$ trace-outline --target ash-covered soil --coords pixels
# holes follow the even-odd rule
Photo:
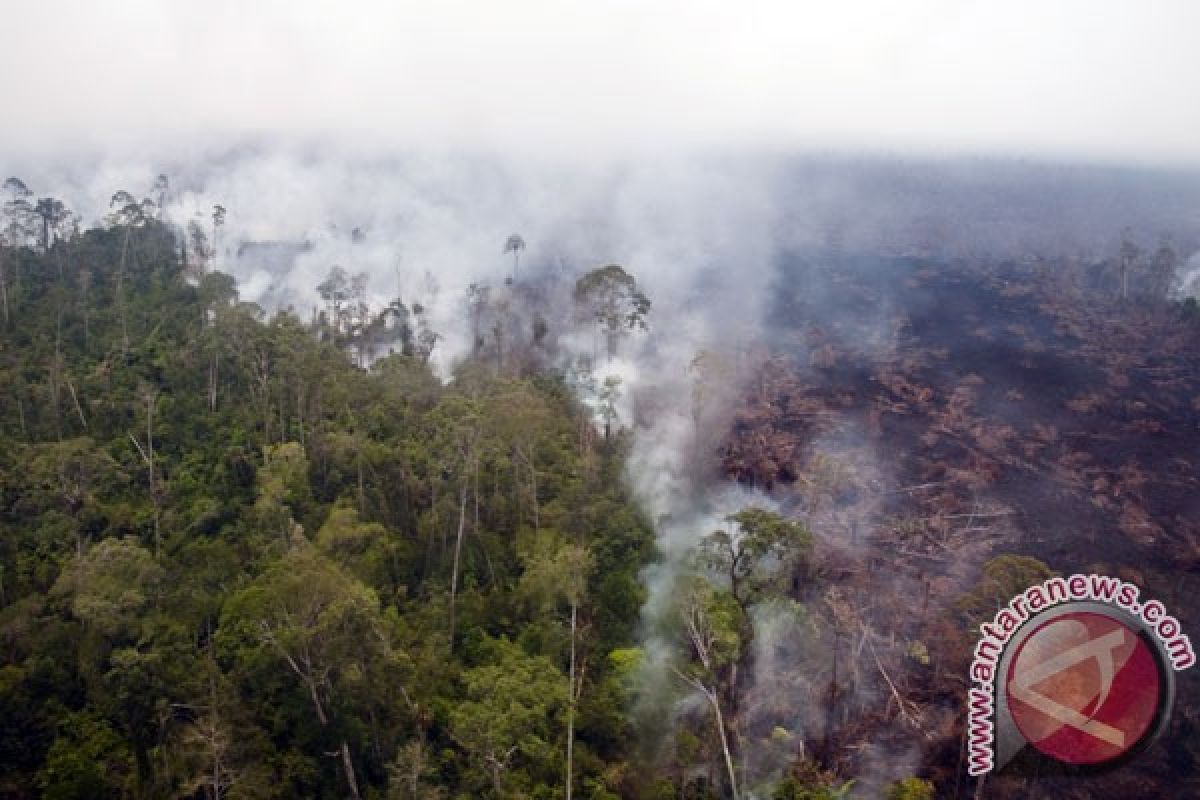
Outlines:
[[[1092,570],[1133,580],[1168,606],[1195,638],[1200,625],[1200,329],[1168,301],[1137,293],[1121,301],[1110,267],[1072,262],[946,263],[910,258],[796,257],[781,266],[770,317],[771,335],[720,453],[728,477],[770,491],[790,512],[807,519],[821,547],[818,571],[797,593],[846,627],[862,628],[862,641],[891,638],[891,654],[827,676],[831,722],[822,736],[825,763],[860,766],[863,746],[913,760],[947,798],[973,794],[960,754],[967,662],[975,636],[962,597],[978,586],[982,564],[1003,553],[1033,556],[1061,574]],[[983,797],[1196,797],[1200,685],[1187,671],[1180,675],[1175,713],[1168,734],[1150,752],[1103,778],[992,778]]]

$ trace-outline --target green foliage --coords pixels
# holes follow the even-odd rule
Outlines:
[[[931,658],[927,647],[924,642],[917,640],[911,641],[906,649],[907,655],[916,662],[924,666],[929,666],[931,663]]]
[[[43,797],[58,800],[90,800],[97,797],[123,795],[128,787],[133,770],[132,758],[127,745],[116,731],[104,721],[82,711],[64,718],[60,731],[46,756],[45,764],[38,776],[38,784]]]
[[[521,580],[521,589],[524,594],[542,607],[552,606],[559,599],[569,604],[581,604],[587,590],[587,583],[594,567],[594,559],[585,546],[565,541],[552,530],[544,529],[535,533],[521,554],[525,567]]]
[[[561,796],[564,777],[571,607],[578,613],[574,783],[579,797],[616,797],[636,755],[629,719],[642,588],[637,574],[654,556],[653,536],[624,489],[622,450],[581,447],[579,433],[592,419],[554,373],[496,375],[490,364],[466,363],[454,380],[442,384],[425,363],[437,339],[420,304],[396,301],[378,315],[362,306],[361,280],[331,272],[326,317],[309,326],[287,311],[271,316],[238,299],[234,279],[205,269],[224,216],[197,221],[202,247],[186,256],[153,203],[118,192],[107,228],[74,232],[11,184],[0,252],[8,303],[0,317],[0,563],[0,794],[55,797],[346,797],[351,776],[363,797]],[[448,594],[457,577],[456,634],[450,637]],[[461,522],[462,542],[456,571],[453,551]],[[649,310],[635,297],[625,313]]]
[[[991,618],[1014,597],[1029,587],[1043,582],[1057,574],[1045,564],[1033,557],[1008,554],[1004,554],[992,558],[983,565],[981,578],[973,589],[957,600],[958,608],[965,614],[972,628]]]
[[[740,770],[736,763],[741,742],[733,733],[737,730],[736,703],[739,688],[738,679],[753,652],[756,622],[761,622],[764,610],[769,617],[803,618],[803,608],[791,597],[794,584],[806,569],[812,545],[811,536],[803,524],[760,508],[748,507],[726,518],[734,526],[731,532],[720,529],[703,538],[691,553],[691,573],[676,580],[674,613],[669,616],[681,658],[671,668],[679,683],[711,713],[719,742],[706,757],[700,753],[702,740],[676,735],[676,760],[682,765],[719,759],[724,769],[721,791],[736,796]],[[800,790],[794,781],[784,784]],[[781,796],[810,797],[795,793]]]
[[[307,458],[302,448],[294,442],[264,447],[264,464],[258,471],[258,491],[254,508],[263,527],[278,534],[281,541],[286,542],[295,534],[300,534],[303,530],[298,527],[295,517],[300,514],[308,491],[307,475],[308,471]]]
[[[773,800],[844,800],[850,797],[854,785],[854,781],[839,782],[828,785],[808,785],[797,782],[793,779],[789,779],[779,786],[773,796]]]
[[[386,527],[378,523],[363,522],[356,509],[339,504],[332,508],[324,524],[317,533],[316,543],[318,548],[346,571],[353,575],[366,585],[374,588],[387,587],[393,558],[398,557],[397,551],[398,544],[389,537]]]
[[[771,796],[773,800],[844,800],[851,796],[855,781],[844,781],[810,761],[799,761],[775,788]]]
[[[574,292],[574,299],[582,313],[594,320],[606,337],[607,351],[610,358],[615,355],[619,337],[625,332],[638,329],[645,330],[651,302],[638,286],[635,278],[617,264],[596,268],[577,280]]]
[[[750,621],[732,593],[714,586],[702,577],[686,579],[680,590],[680,614],[684,619],[684,628],[697,659],[689,669],[699,676],[710,675],[740,660],[748,643],[745,634]]]
[[[427,743],[419,739],[413,739],[401,747],[392,763],[388,765],[388,788],[386,796],[388,800],[441,800],[447,796],[446,789],[433,783],[435,776],[436,755]]]
[[[926,780],[914,777],[909,777],[893,784],[888,789],[887,800],[933,800],[935,791],[932,783]]]
[[[468,772],[481,788],[487,784],[499,795],[505,794],[514,783],[523,783],[522,789],[528,791],[538,783],[554,782],[560,757],[554,745],[567,699],[565,678],[559,669],[544,656],[529,656],[517,645],[502,639],[487,641],[484,646],[488,656],[488,663],[466,670],[462,675],[466,695],[449,714],[449,731],[452,738],[465,749],[468,756]],[[524,767],[525,781],[513,779],[512,770]]]
[[[157,565],[148,551],[126,539],[106,539],[75,559],[64,573],[55,588],[55,593],[71,596],[71,611],[87,625],[109,638],[128,637],[135,635],[146,609],[163,577],[163,570]]]
[[[811,549],[811,535],[801,523],[760,508],[749,507],[728,517],[728,521],[736,525],[735,532],[717,531],[704,538],[699,549],[698,558],[702,567],[728,580],[730,590],[736,600],[744,607],[751,605],[782,587],[805,562]]]

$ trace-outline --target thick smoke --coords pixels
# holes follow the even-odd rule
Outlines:
[[[1177,295],[1182,298],[1194,298],[1200,301],[1200,253],[1196,253],[1178,270],[1177,283],[1174,289]]]
[[[598,385],[611,375],[620,379],[616,423],[634,432],[627,478],[657,532],[662,560],[645,571],[645,695],[663,696],[674,646],[664,631],[677,578],[695,544],[745,505],[775,506],[766,495],[715,481],[714,454],[760,357],[774,342],[767,311],[782,292],[805,296],[811,287],[778,282],[780,260],[834,251],[1034,258],[1080,253],[1095,259],[1115,252],[1123,227],[1150,242],[1168,227],[1185,257],[1199,244],[1195,224],[1200,188],[1176,177],[1115,170],[1054,169],[1006,163],[936,164],[691,157],[644,162],[574,163],[417,155],[367,160],[283,149],[243,152],[181,164],[105,163],[17,172],[39,195],[56,194],[90,223],[104,218],[111,193],[120,187],[140,196],[162,171],[172,178],[164,216],[182,229],[194,220],[215,237],[213,266],[237,277],[242,298],[272,311],[289,307],[306,320],[322,303],[316,288],[335,265],[367,276],[367,301],[377,310],[395,298],[425,306],[438,339],[432,363],[445,378],[473,346],[467,311],[467,287],[488,284],[499,297],[538,282],[557,287],[551,300],[569,307],[569,286],[587,270],[615,262],[630,271],[653,302],[648,331],[623,337],[611,358],[567,308],[551,309],[560,367],[571,368],[590,359]],[[759,611],[749,709],[766,709],[777,696],[797,698],[790,716],[773,709],[770,743],[747,755],[745,766],[755,782],[775,776],[826,723],[815,712],[824,678],[804,657],[812,642],[791,608]],[[835,460],[878,489],[888,473],[859,431],[848,430],[809,443],[805,458]],[[869,523],[818,508],[785,508],[820,525],[832,545],[853,550],[870,539]],[[853,346],[868,352],[888,348],[893,337],[880,318],[859,320]],[[697,356],[704,352],[727,367],[710,374],[703,405],[697,398]],[[504,285],[515,267],[503,244],[514,231],[526,241],[515,288]],[[218,203],[227,209],[226,223],[214,233],[210,210]],[[675,713],[700,713],[692,696]],[[821,314],[822,298],[807,295],[808,307]],[[892,771],[908,768],[887,755]]]

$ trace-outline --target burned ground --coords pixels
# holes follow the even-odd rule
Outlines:
[[[910,258],[825,257],[793,257],[781,267],[771,318],[771,340],[720,453],[728,477],[770,491],[792,513],[807,519],[820,545],[814,580],[795,590],[833,624],[823,649],[844,647],[842,659],[810,673],[814,701],[827,707],[815,738],[824,765],[863,772],[864,760],[920,751],[917,766],[950,798],[971,793],[960,754],[968,651],[974,637],[961,599],[979,584],[981,564],[1002,553],[1034,556],[1057,572],[1095,571],[1134,580],[1195,631],[1200,615],[1200,332],[1161,298],[1115,299],[1110,271],[1073,263],[942,263]],[[1195,773],[1190,732],[1200,709],[1200,690],[1190,673],[1182,673],[1172,729],[1152,751],[1104,779],[1104,796],[1168,796]],[[985,796],[1036,797],[1053,785],[1057,797],[1089,797],[1099,784],[1082,781],[1053,783],[994,778]]]

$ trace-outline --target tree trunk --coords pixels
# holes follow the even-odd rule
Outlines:
[[[209,407],[211,412],[215,412],[217,409],[219,366],[219,356],[215,349],[210,360],[208,393]]]
[[[50,389],[54,422],[57,438],[62,441],[62,423],[60,415],[60,402],[62,383],[62,378],[64,366],[61,347],[62,309],[60,304],[57,311],[54,352],[53,360],[50,371]]]
[[[158,491],[155,480],[154,458],[153,423],[153,413],[155,399],[153,393],[147,397],[147,458],[150,494],[154,511],[154,530],[155,558],[159,559],[161,546],[160,535],[160,507]]]
[[[72,398],[75,409],[84,429],[88,430],[88,424],[80,403],[78,396],[68,373],[64,372],[65,381]]]
[[[360,800],[360,795],[347,742],[344,739],[340,748],[342,764],[352,797],[356,800]]]
[[[119,266],[116,283],[117,304],[120,311],[122,336],[122,352],[129,350],[129,339],[127,319],[127,310],[124,287],[125,268],[130,236],[130,229],[126,227],[123,239]]]
[[[573,749],[575,704],[577,696],[576,685],[576,651],[578,602],[573,600],[571,606],[570,656],[569,665],[569,684],[567,729],[566,774],[566,800],[572,800],[573,786]]]
[[[317,685],[315,681],[302,671],[288,653],[284,652],[285,657],[296,673],[303,680],[310,692],[310,697],[313,703],[320,725],[324,728],[328,723],[328,718],[321,701]]]
[[[3,321],[6,327],[9,322],[9,307],[7,283],[7,267],[0,261],[0,306],[2,306],[3,316]]]
[[[146,798],[150,796],[149,787],[153,786],[153,768],[146,745],[142,740],[142,736],[138,735],[133,737],[133,745],[135,760],[135,798]]]
[[[286,408],[285,388],[281,380],[280,390],[280,396],[278,399],[278,404],[280,436],[279,442],[281,445],[287,443],[288,439],[287,431]]]
[[[365,505],[365,482],[363,462],[363,458],[360,444],[356,449],[357,492],[358,503],[360,515],[365,515],[366,511]]]
[[[479,476],[479,463],[477,459],[473,466],[472,474],[473,486],[473,522],[472,529],[475,534],[478,534],[480,527],[480,499]]]
[[[443,539],[445,534],[440,524],[440,520],[437,511],[437,489],[438,483],[436,477],[430,476],[430,512],[431,524],[427,533],[426,552],[424,569],[422,575],[423,582],[433,568],[433,562],[437,533],[441,532]],[[419,525],[414,522],[415,529],[419,531]],[[444,558],[444,544],[440,555]]]
[[[79,275],[79,279],[82,311],[84,347],[87,349],[90,343],[90,307],[89,302],[91,282],[91,272],[87,269],[81,269]]]
[[[60,441],[62,440],[62,427],[60,415],[60,391],[59,374],[61,357],[56,354],[51,362],[48,372],[48,387],[50,398],[50,405],[56,438]]]
[[[450,619],[449,623],[450,643],[450,649],[453,651],[455,627],[455,604],[457,591],[458,577],[462,543],[465,531],[467,498],[469,482],[469,474],[464,474],[460,491],[460,511],[453,559],[450,604]]]
[[[832,670],[826,712],[824,740],[822,744],[821,761],[828,767],[832,759],[834,721],[838,692],[839,650],[841,635],[835,631],[832,653]]]
[[[295,386],[294,390],[295,402],[295,413],[297,433],[301,449],[308,453],[307,445],[306,422],[308,418],[307,410],[308,398],[307,388],[302,374],[298,369],[294,375]]]
[[[29,437],[24,409],[23,401],[22,397],[18,396],[16,399],[20,426],[23,437],[28,441]]]
[[[711,690],[706,687],[704,691],[713,708],[715,716],[730,784],[730,793],[733,800],[739,800],[736,773],[731,752],[728,741],[724,720],[719,701],[718,695],[715,689]]]
[[[213,721],[213,731],[210,743],[213,761],[212,786],[212,794],[214,798],[220,798],[222,794],[221,770],[221,755],[217,735],[219,723],[217,718],[215,680],[210,677],[211,712],[214,716]]]
[[[535,531],[539,530],[540,526],[540,518],[536,466],[534,464],[532,453],[526,458],[530,476],[530,481],[531,497],[534,527]]]

